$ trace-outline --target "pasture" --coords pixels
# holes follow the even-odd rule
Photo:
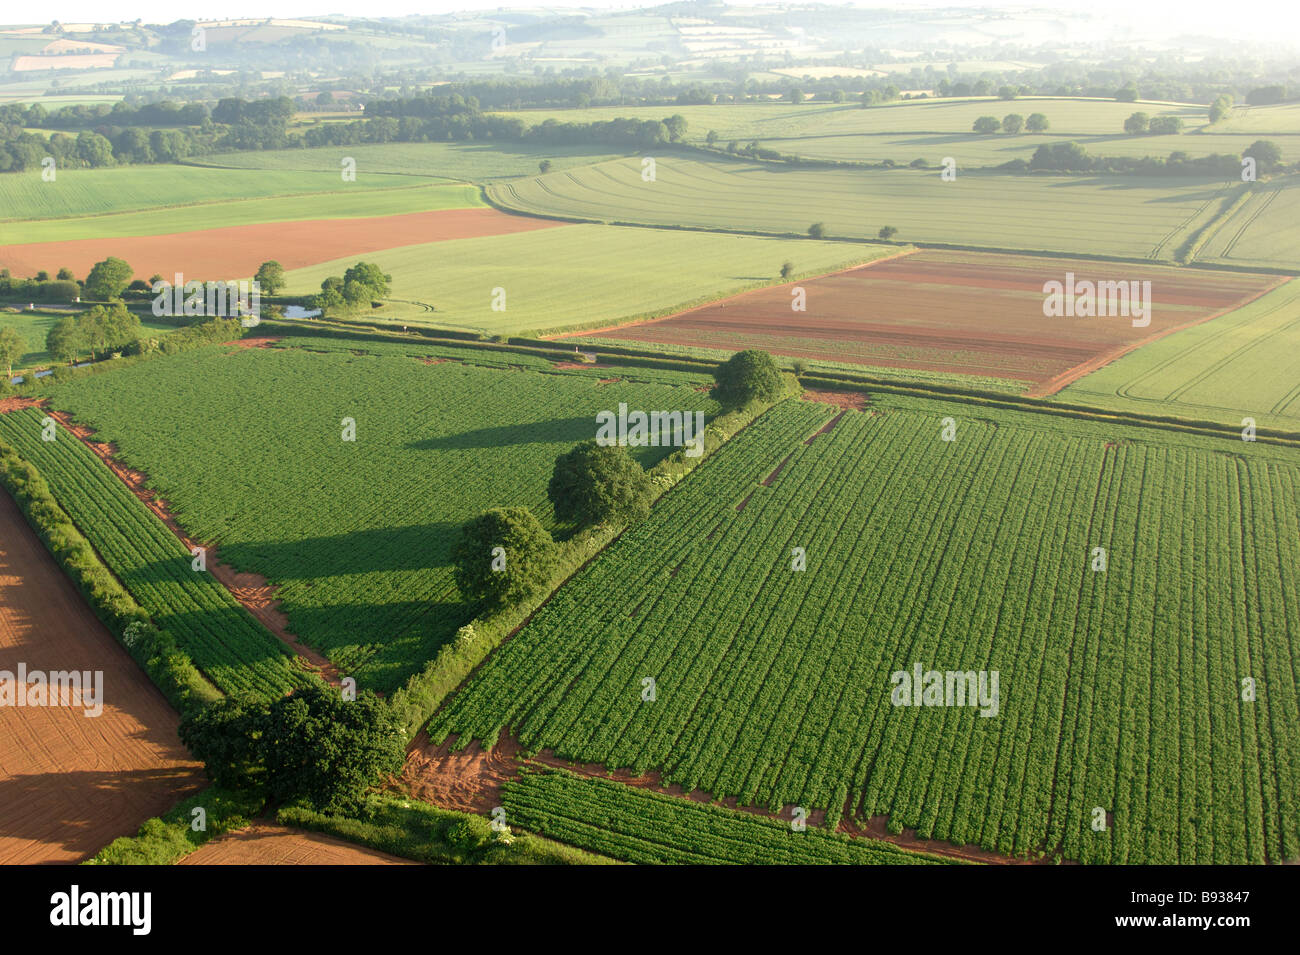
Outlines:
[[[1291,431],[1300,430],[1300,281],[1293,280],[1252,303],[1209,323],[1186,329],[1152,343],[1080,379],[1059,393],[1060,400],[1112,409],[1161,414],[1216,421],[1240,428],[1245,417],[1255,418],[1258,427],[1275,427]]]
[[[947,403],[872,395],[866,414],[787,400],[740,433],[552,597],[432,720],[429,738],[495,744],[509,734],[528,752],[642,774],[654,770],[685,791],[787,814],[794,805],[823,812],[829,829],[888,816],[888,828],[1012,855],[1110,863],[1259,863],[1300,854],[1300,734],[1295,663],[1300,632],[1300,456],[1291,450]],[[1265,690],[1244,703],[1241,682],[1248,677]],[[942,439],[948,417],[955,440]]]
[[[1217,211],[1232,185],[1189,178],[1153,179],[1136,176],[1015,176],[958,172],[956,182],[943,182],[937,170],[871,170],[806,168],[665,154],[657,157],[655,181],[643,181],[641,159],[627,159],[488,186],[488,194],[495,203],[521,212],[617,222],[801,235],[815,222],[823,222],[827,236],[869,240],[885,225],[896,227],[900,241],[959,244],[982,248],[1172,260],[1182,244]]]
[[[390,249],[366,256],[393,276],[391,297],[383,307],[366,312],[366,319],[510,334],[616,324],[685,307],[777,281],[782,263],[791,260],[799,274],[821,274],[864,262],[897,251],[890,247],[604,226],[584,224],[520,233]],[[288,273],[288,294],[317,292],[324,277],[340,274],[356,261],[355,255]],[[504,309],[493,308],[497,289],[504,289]],[[544,225],[545,220],[505,217],[509,221]]]

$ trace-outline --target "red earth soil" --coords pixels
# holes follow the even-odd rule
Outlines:
[[[415,865],[419,863],[348,842],[329,835],[259,821],[246,828],[217,837],[181,860],[179,865]]]
[[[208,570],[257,620],[305,661],[327,682],[336,686],[341,686],[341,674],[327,657],[303,643],[288,628],[288,617],[280,610],[274,589],[261,575],[249,572],[239,572],[220,562],[216,546],[193,541],[183,530],[169,511],[165,502],[147,487],[148,479],[145,474],[127,467],[117,459],[117,449],[110,443],[93,441],[93,430],[73,422],[65,412],[49,411],[50,415],[95,453],[170,530],[189,548],[200,546],[206,549],[205,559]]]
[[[192,760],[177,738],[178,714],[90,610],[81,595],[35,535],[8,494],[0,490],[0,669],[14,675],[21,661],[29,671],[86,670],[103,672],[103,713],[89,718],[81,706],[0,707],[0,864],[35,863],[74,863],[85,859],[119,836],[134,835],[140,825],[203,787],[202,767]]]
[[[806,390],[802,396],[804,400],[832,405],[842,408],[849,408],[862,411],[866,409],[868,396],[865,392],[835,392],[820,390]]]
[[[6,245],[0,248],[0,266],[21,277],[65,267],[84,277],[93,264],[111,255],[127,260],[139,278],[161,273],[169,282],[177,271],[194,280],[209,281],[251,278],[261,263],[275,258],[287,271],[348,256],[419,244],[560,227],[565,223],[508,215],[487,207],[419,212],[390,216],[263,223],[157,235]]]
[[[814,279],[753,291],[678,314],[602,333],[605,338],[726,349],[758,348],[794,357],[1017,380],[1032,383],[1035,393],[1049,393],[1144,343],[1242,306],[1285,280],[1272,276],[1002,254],[925,250]],[[1151,281],[1150,325],[1135,328],[1130,317],[1060,318],[1043,316],[1044,282],[1064,282],[1068,271],[1079,281]],[[792,312],[791,289],[796,283],[806,290],[807,311]]]

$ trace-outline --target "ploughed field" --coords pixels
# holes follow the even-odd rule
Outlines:
[[[1300,858],[1300,673],[1300,455],[1291,449],[937,401],[874,395],[868,412],[847,411],[825,432],[832,409],[799,401],[784,402],[735,437],[566,585],[487,661],[429,725],[430,739],[495,742],[508,733],[525,749],[639,774],[660,769],[664,782],[790,815],[797,806],[853,828],[886,814],[890,829],[1006,853],[1105,863],[1256,863]],[[947,417],[955,440],[942,440]]]
[[[1240,305],[1280,280],[1271,276],[1185,270],[1163,267],[957,251],[926,250],[815,279],[750,292],[660,320],[601,333],[601,338],[735,350],[756,348],[791,357],[1016,380],[1049,389],[1146,341]],[[1082,282],[1150,283],[1149,322],[1135,328],[1133,316],[1049,317],[1044,314],[1044,284],[1052,280],[1066,285],[1068,273],[1073,273],[1076,291]],[[806,311],[793,310],[795,287],[804,291]]]
[[[202,784],[201,767],[191,759],[176,737],[178,717],[141,669],[107,631],[28,525],[10,496],[0,488],[0,669],[6,681],[17,678],[20,663],[26,666],[27,680],[18,687],[26,694],[36,685],[33,674],[76,670],[102,673],[102,713],[87,717],[84,696],[61,697],[61,706],[0,706],[0,864],[73,863],[89,857],[116,837],[134,834],[140,824],[197,790]]]
[[[513,216],[488,208],[463,208],[370,217],[267,222],[155,234],[6,245],[0,252],[0,266],[24,276],[66,267],[78,275],[86,275],[95,263],[113,255],[126,260],[141,278],[160,272],[170,281],[173,273],[182,272],[188,279],[211,281],[252,277],[261,263],[273,258],[290,270],[344,257],[357,257],[395,247],[547,229],[561,224],[551,221]],[[172,228],[176,223],[162,216],[155,217],[156,229]]]

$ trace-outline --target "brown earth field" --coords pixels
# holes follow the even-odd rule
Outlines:
[[[415,865],[419,863],[344,841],[328,835],[266,823],[256,823],[247,828],[218,837],[181,860],[179,865]]]
[[[205,785],[201,769],[177,738],[178,715],[96,617],[28,525],[10,496],[0,489],[0,670],[16,677],[20,661],[31,671],[103,671],[103,712],[97,716],[86,716],[84,706],[0,706],[0,864],[75,863],[87,858],[119,836],[134,835],[143,822],[162,813]]]
[[[671,316],[612,330],[578,332],[569,337],[599,335],[603,338],[735,350],[756,348],[789,357],[951,373],[1028,382],[1034,394],[1049,394],[1090,371],[1151,340],[1240,307],[1286,279],[1265,275],[1016,255],[938,250],[924,250],[823,277],[749,292]],[[1045,317],[1043,284],[1053,279],[1064,284],[1069,271],[1076,281],[1150,281],[1150,324],[1135,328],[1130,317]],[[799,284],[806,292],[806,312],[792,311],[792,288]]]
[[[345,257],[416,244],[563,227],[566,223],[509,215],[490,208],[466,208],[362,218],[347,218],[263,223],[156,235],[8,245],[0,248],[0,265],[18,276],[32,276],[42,269],[53,274],[64,266],[83,278],[94,264],[111,255],[127,260],[138,278],[159,274],[170,280],[177,271],[189,280],[216,281],[251,278],[261,263],[273,258],[289,270]]]

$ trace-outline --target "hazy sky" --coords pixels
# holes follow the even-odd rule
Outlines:
[[[496,10],[504,5],[496,0],[277,0],[58,0],[52,0],[47,5],[21,7],[14,3],[1,15],[5,20],[42,11],[29,22],[46,23],[54,19],[69,22],[142,19],[162,24],[183,18],[198,19],[249,17],[293,17],[344,14],[373,17],[455,12],[462,10]],[[1074,9],[1133,22],[1165,32],[1209,31],[1217,35],[1243,36],[1291,44],[1300,36],[1300,3],[1295,0],[1248,0],[1244,3],[1224,3],[1211,0],[1078,0],[1072,3],[1047,0],[1040,5],[1021,2],[1002,5],[986,0],[890,0],[886,2],[861,1],[848,5],[879,8],[988,7],[1007,10],[1033,8]],[[513,8],[570,8],[633,9],[654,3],[630,3],[625,0],[590,0],[586,2],[526,3],[506,4]]]

